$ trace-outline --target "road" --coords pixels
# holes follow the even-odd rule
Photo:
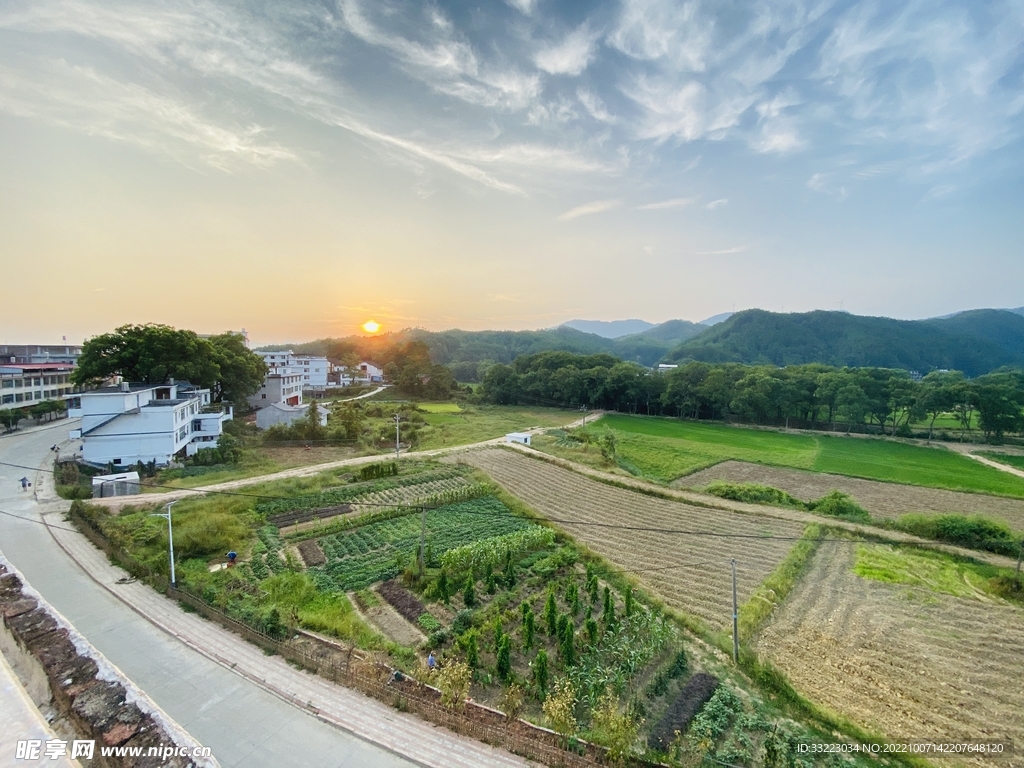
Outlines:
[[[194,650],[158,628],[89,577],[57,544],[41,520],[42,513],[59,525],[59,513],[50,505],[36,503],[33,493],[21,491],[18,479],[31,473],[0,464],[0,534],[0,548],[45,599],[73,623],[90,642],[201,743],[209,747],[223,766],[277,766],[295,764],[342,767],[371,766],[398,768],[417,764],[317,719]],[[0,462],[32,466],[47,458],[50,446],[67,436],[67,420],[49,429],[0,437]]]

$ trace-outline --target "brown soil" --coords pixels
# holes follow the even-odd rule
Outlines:
[[[672,485],[679,488],[702,488],[715,481],[757,483],[778,488],[805,502],[820,498],[832,490],[839,490],[849,495],[874,516],[891,520],[907,512],[971,514],[979,514],[1003,520],[1016,530],[1024,530],[1024,504],[1022,500],[881,482],[799,470],[771,467],[750,463],[730,460],[677,480]]]
[[[860,578],[853,573],[854,549],[851,545],[826,543],[816,552],[804,577],[757,641],[757,650],[781,668],[798,690],[816,702],[890,738],[908,740],[971,740],[1013,738],[1017,744],[1024,743],[1024,688],[1021,684],[1020,659],[1024,657],[1024,610],[1003,601],[960,598],[902,585],[887,584]],[[1018,756],[982,764],[1024,767],[1024,756]]]
[[[799,537],[805,527],[799,523],[692,506],[606,485],[566,469],[511,451],[487,449],[460,455],[461,460],[483,469],[498,483],[542,515],[554,520],[577,540],[620,567],[637,574],[647,587],[673,607],[704,619],[714,628],[723,628],[731,619],[731,583],[729,560],[736,557],[738,565],[738,588],[740,600],[745,601],[792,547],[794,541],[758,538],[765,536]],[[733,535],[726,537],[605,528],[592,523],[660,528]]]
[[[378,597],[381,604],[364,608],[363,613],[368,621],[389,638],[398,644],[415,648],[426,640],[426,636],[416,627],[406,620],[391,606],[382,597]]]

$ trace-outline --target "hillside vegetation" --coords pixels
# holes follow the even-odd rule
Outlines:
[[[893,368],[926,372],[936,369],[960,370],[969,376],[977,376],[1003,366],[1024,364],[1024,316],[1006,310],[979,310],[961,313],[949,318],[909,321],[878,317],[863,317],[841,312],[818,311],[806,313],[781,314],[755,309],[741,312],[676,347],[668,356],[673,361],[696,360],[710,362],[786,365],[821,363],[838,366]]]

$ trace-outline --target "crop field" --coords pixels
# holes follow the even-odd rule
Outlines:
[[[461,455],[460,459],[484,470],[500,485],[544,516],[553,520],[577,540],[619,567],[634,573],[669,605],[706,621],[712,628],[723,628],[731,619],[731,579],[728,560],[736,558],[738,565],[738,588],[741,601],[745,601],[794,545],[792,540],[757,539],[762,536],[800,537],[804,527],[800,524],[690,506],[605,485],[557,466],[502,449],[488,449]],[[754,538],[731,538],[632,531],[592,525],[631,525],[722,534],[740,534]]]
[[[619,464],[635,473],[663,482],[670,482],[684,475],[729,459],[922,486],[1024,498],[1024,480],[942,448],[931,448],[879,439],[795,434],[669,419],[614,414],[605,417],[592,428],[595,434],[611,429],[616,438]],[[544,441],[537,441],[537,448],[559,452]]]
[[[519,431],[533,427],[561,427],[580,418],[579,411],[513,406],[467,405],[456,412],[434,409],[430,403],[420,408],[429,412],[422,414],[427,426],[421,431],[417,450],[426,450],[482,441],[499,437],[511,431]]]
[[[1024,455],[1003,453],[988,451],[981,451],[979,455],[1017,469],[1024,470]]]
[[[801,500],[808,501],[819,498],[833,490],[839,490],[851,496],[865,509],[877,518],[893,519],[910,512],[971,515],[978,514],[1005,521],[1015,530],[1024,530],[1024,501],[1009,498],[928,488],[867,480],[832,474],[822,474],[737,461],[727,461],[684,477],[672,484],[674,487],[700,489],[716,481],[762,484],[780,489]]]
[[[757,650],[785,672],[796,689],[813,700],[893,739],[982,739],[1013,738],[1018,746],[1024,739],[1024,688],[1021,684],[1020,660],[1024,655],[1024,609],[984,593],[982,580],[947,558],[904,554],[893,547],[852,543],[822,543],[801,580],[757,640]],[[1019,757],[987,763],[993,765],[1024,765]],[[854,570],[876,578],[861,578]]]
[[[352,530],[319,539],[319,544],[327,559],[326,565],[310,570],[321,589],[333,587],[345,591],[361,589],[375,582],[394,577],[416,558],[420,541],[421,515],[413,514],[361,526]],[[516,516],[494,497],[485,497],[430,510],[426,516],[427,540],[434,557],[440,557],[449,550],[483,539],[505,535],[532,526],[524,519]]]

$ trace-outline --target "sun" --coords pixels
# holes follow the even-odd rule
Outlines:
[[[364,331],[371,334],[378,332],[380,329],[380,324],[373,320],[368,320],[361,326]]]

